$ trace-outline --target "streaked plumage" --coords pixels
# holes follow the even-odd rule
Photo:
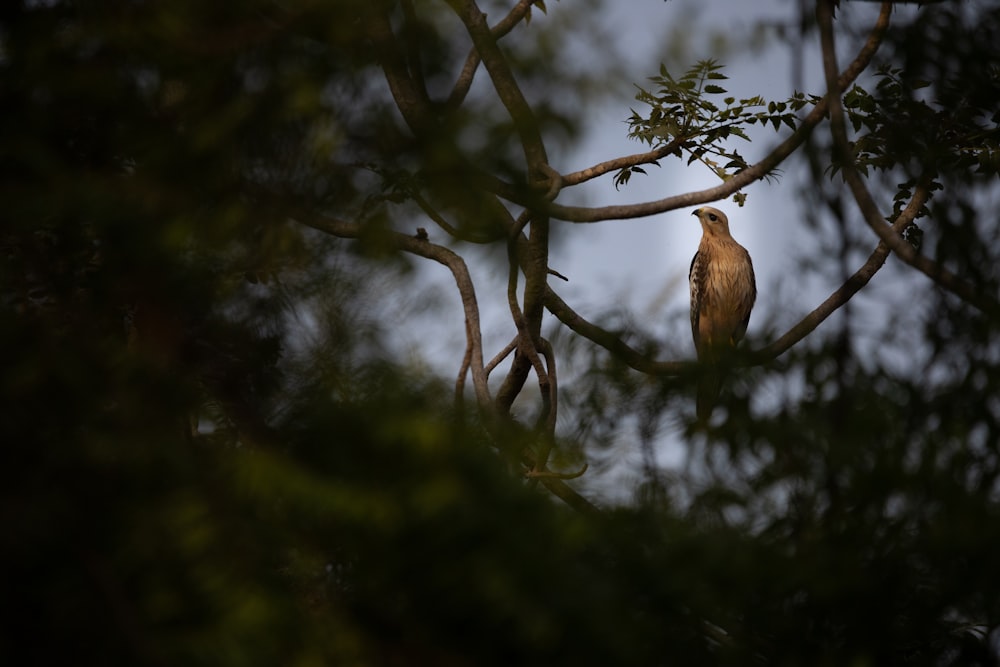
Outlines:
[[[691,296],[691,323],[693,337],[699,360],[711,364],[717,362],[721,348],[735,346],[745,333],[756,296],[756,285],[751,259],[748,252],[731,237],[727,216],[713,207],[702,207],[691,213],[700,219],[703,234],[698,250],[692,260],[689,272]],[[721,380],[716,371],[706,371],[699,385],[697,401],[698,418],[707,420],[717,397]]]

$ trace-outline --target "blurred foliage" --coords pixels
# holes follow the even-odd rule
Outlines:
[[[6,664],[299,665],[997,664],[1000,620],[1000,452],[1000,364],[995,323],[945,295],[921,293],[900,308],[927,308],[922,344],[908,375],[859,362],[848,340],[802,344],[772,367],[752,369],[732,383],[724,422],[708,433],[690,431],[690,478],[661,480],[652,463],[632,502],[580,516],[510,472],[494,451],[520,444],[494,442],[474,417],[454,412],[450,384],[410,368],[392,350],[393,322],[379,321],[373,304],[388,291],[407,294],[409,265],[386,245],[390,208],[426,188],[466,206],[464,158],[501,175],[516,172],[508,119],[481,97],[442,116],[438,137],[418,143],[405,131],[376,67],[379,54],[360,26],[373,11],[405,16],[404,2],[7,2],[0,10],[0,222],[0,349],[4,349],[0,399],[0,561],[4,578],[0,657]],[[996,61],[998,11],[983,10],[972,27],[947,3],[892,34],[887,55],[928,84],[944,114],[971,95],[970,109],[996,108],[988,66]],[[636,425],[640,446],[652,448],[664,424],[678,423],[693,376],[643,379],[600,352],[564,392],[581,431],[601,443],[624,423]],[[944,188],[932,201],[931,253],[996,294],[1000,226],[977,205],[996,177],[959,160],[934,162]],[[408,23],[428,87],[444,91],[469,46],[443,7]],[[357,242],[334,239],[291,222],[288,212],[307,205],[359,220],[365,232]],[[559,47],[518,42],[518,71],[573,92],[577,82],[543,55]],[[570,139],[580,106],[571,93],[540,115],[542,132]],[[758,407],[753,392],[779,375],[800,380],[800,391],[777,407]],[[899,85],[851,109],[906,105],[913,88]],[[709,138],[724,138],[728,121],[714,108],[700,108]],[[783,120],[786,108],[751,113],[740,107],[740,119]],[[923,161],[925,142],[906,147],[905,160]],[[948,115],[970,133],[972,116]],[[529,29],[540,30],[548,19],[536,12]]]

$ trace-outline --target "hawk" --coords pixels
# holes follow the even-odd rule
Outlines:
[[[752,263],[748,251],[731,237],[727,216],[716,208],[702,207],[692,212],[701,222],[703,233],[699,247],[691,262],[689,273],[692,333],[699,361],[708,364],[717,363],[721,352],[736,345],[744,336],[757,293]],[[699,381],[697,397],[697,416],[707,422],[722,384],[718,369],[707,369]]]

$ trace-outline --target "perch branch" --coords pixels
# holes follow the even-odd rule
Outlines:
[[[571,330],[612,353],[616,357],[635,370],[652,375],[675,375],[694,368],[696,362],[686,361],[655,361],[631,347],[616,334],[588,321],[577,313],[560,298],[551,288],[547,287],[545,297],[546,308]]]

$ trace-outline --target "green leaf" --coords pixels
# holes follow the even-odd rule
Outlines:
[[[727,90],[719,86],[709,84],[704,87],[703,90],[705,93],[712,94],[723,94],[727,92]]]

